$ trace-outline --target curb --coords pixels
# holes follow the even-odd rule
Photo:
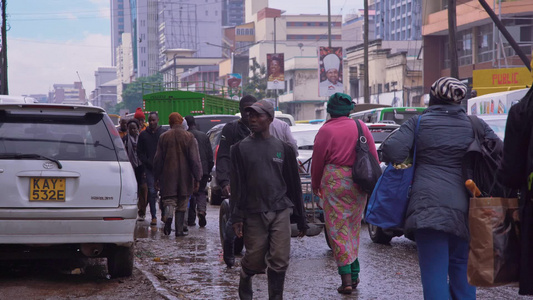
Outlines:
[[[135,261],[134,265],[138,270],[142,272],[145,277],[150,281],[157,292],[160,296],[167,300],[178,300],[180,299],[176,297],[170,293],[167,289],[163,288],[158,279],[151,273],[141,268],[141,266]]]

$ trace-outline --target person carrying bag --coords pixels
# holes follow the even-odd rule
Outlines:
[[[464,299],[476,299],[476,288],[467,282],[467,266],[470,237],[468,223],[469,196],[464,184],[462,169],[462,162],[468,148],[474,138],[471,123],[464,108],[460,105],[467,92],[467,87],[459,80],[449,77],[442,77],[431,85],[429,105],[422,115],[417,136],[416,149],[416,168],[405,218],[404,234],[416,240],[424,298],[433,300]],[[417,118],[413,117],[402,124],[400,128],[382,144],[382,160],[389,163],[402,163],[412,152]],[[487,124],[482,123],[489,138],[497,137]]]
[[[421,117],[419,115],[417,123],[412,147],[413,151],[412,158],[408,157],[404,162],[397,164],[389,163],[382,175],[379,179],[373,191],[369,200],[365,217],[365,221],[376,226],[386,229],[391,228],[403,228],[405,218],[405,214],[409,200],[409,194],[412,184],[414,175],[416,158],[416,143],[420,121]]]

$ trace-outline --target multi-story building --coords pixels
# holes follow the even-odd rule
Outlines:
[[[222,26],[236,26],[244,23],[244,0],[222,0]]]
[[[109,109],[117,104],[117,85],[119,85],[119,81],[117,79],[117,67],[100,67],[94,72],[95,78],[95,88],[91,94],[92,105],[103,107],[105,109]]]
[[[159,25],[158,30],[158,34],[160,61],[162,65],[165,56],[163,53],[168,49],[189,49],[194,50],[197,57],[220,57],[222,52],[220,47],[212,46],[208,44],[220,45],[222,38],[222,2],[215,0],[193,0],[186,2],[174,1],[160,2],[160,7],[158,21]]]
[[[159,71],[159,65],[158,61],[159,55],[158,16],[158,0],[132,0],[130,1],[132,12],[132,27],[134,46],[133,52],[134,60],[134,69],[137,77],[144,77],[152,75]]]
[[[368,53],[368,61],[370,96],[370,103],[382,104],[396,106],[422,106],[421,97],[423,95],[422,78],[422,61],[417,57],[421,47],[420,42],[416,48],[413,42],[407,41],[388,41],[374,40],[369,42]],[[364,45],[361,44],[346,48],[346,66],[349,75],[348,84],[345,84],[345,93],[349,94],[358,103],[364,103]]]
[[[474,71],[486,70],[485,80],[481,80],[474,88],[478,91],[478,95],[515,88],[530,86],[532,81],[530,73],[511,45],[501,35],[488,14],[478,1],[458,0],[456,10],[457,29],[456,34],[459,79],[472,83],[477,80],[473,76]],[[432,83],[442,76],[450,76],[450,67],[447,0],[423,0],[425,14],[423,18],[425,22],[423,26],[423,84],[427,94]],[[503,0],[494,6],[494,1],[486,1],[493,11],[500,16],[501,21],[518,44],[523,53],[530,59],[533,42],[533,0]],[[507,68],[524,69],[525,72],[515,72],[521,75],[512,80],[494,80],[508,75]]]
[[[53,84],[53,90],[49,92],[49,96],[48,99],[49,103],[72,104],[78,104],[80,105],[87,104],[86,94],[81,82],[75,82],[72,84]]]
[[[329,46],[328,29],[328,15],[284,15],[281,10],[265,7],[258,10],[249,18],[247,5],[247,17],[254,22],[255,36],[255,44],[250,47],[249,54],[250,59],[256,61],[259,65],[266,66],[268,53],[284,53],[285,89],[278,94],[278,103],[282,110],[293,115],[297,120],[306,119],[313,119],[325,115],[324,108],[325,97],[318,97],[319,71],[318,46]],[[348,44],[342,40],[342,15],[331,15],[331,47],[344,47]],[[253,0],[254,5],[258,3]],[[251,1],[247,0],[246,5]]]
[[[375,35],[376,39],[387,40],[395,40],[399,41],[404,40],[421,40],[422,18],[422,0],[375,0],[374,2],[376,14],[375,31]],[[438,1],[430,0],[426,2],[440,2]]]
[[[119,83],[117,87],[117,103],[122,102],[122,94],[124,86],[132,82],[134,78],[134,69],[132,52],[131,35],[130,33],[123,33],[122,38],[123,43],[117,47],[117,51],[116,76]]]
[[[131,13],[129,0],[110,0],[111,14],[111,40],[112,60],[111,62],[114,67],[117,63],[117,48],[123,43],[122,38],[122,33],[131,33]]]
[[[348,42],[355,45],[364,43],[364,10],[360,10],[354,14],[347,15],[343,24],[342,25],[342,39],[344,42]],[[375,10],[369,10],[368,18],[369,22],[368,31],[368,40],[375,40]]]

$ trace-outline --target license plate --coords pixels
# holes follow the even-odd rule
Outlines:
[[[65,178],[31,178],[30,183],[30,201],[65,201],[65,190],[66,192],[65,183]]]

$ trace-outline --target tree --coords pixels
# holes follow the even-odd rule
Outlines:
[[[249,78],[248,83],[244,86],[244,90],[243,95],[251,95],[255,96],[259,100],[265,98],[266,94],[267,81],[266,72],[266,67],[259,65],[254,58],[252,65],[251,64],[250,69],[253,75]]]
[[[122,97],[123,101],[115,106],[114,113],[118,113],[122,109],[127,109],[131,112],[135,111],[137,107],[142,107],[142,97],[144,94],[158,91],[162,91],[163,83],[163,78],[162,74],[158,73],[147,77],[143,77],[137,78],[137,80],[127,85],[127,87],[123,90]]]

